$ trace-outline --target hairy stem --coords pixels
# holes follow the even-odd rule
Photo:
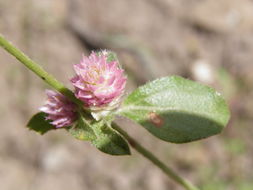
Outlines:
[[[61,93],[77,104],[77,105],[82,106],[82,102],[75,97],[72,91],[67,88],[60,82],[51,75],[45,71],[42,67],[32,60],[21,51],[9,42],[0,34],[0,46],[1,46],[23,64],[30,70],[32,71],[39,77],[48,84],[54,89]],[[162,162],[157,158],[150,152],[143,147],[131,137],[122,129],[116,124],[114,122],[113,127],[117,130],[129,141],[130,145],[159,168],[170,178],[174,180],[178,183],[182,185],[187,190],[197,190],[199,189],[195,187],[190,183],[179,176],[172,170],[169,168]]]
[[[130,136],[129,136],[127,132],[125,131],[115,123],[114,124],[113,122],[112,127],[119,132],[124,136],[131,146],[133,148],[138,152],[141,154],[164,172],[167,176],[175,181],[179,184],[183,186],[186,190],[199,190],[198,188],[193,185],[188,181],[184,179],[178,175],[171,169],[167,166],[161,161],[153,154],[145,148],[142,146],[135,140]]]
[[[77,99],[75,97],[72,91],[67,88],[60,82],[51,75],[45,71],[42,67],[32,60],[21,51],[17,48],[14,46],[8,41],[0,34],[0,46],[1,46],[8,52],[12,55],[23,64],[30,70],[32,71],[44,81],[48,84],[54,89],[61,93],[67,97],[72,101],[79,105],[81,105],[81,101],[80,101]]]

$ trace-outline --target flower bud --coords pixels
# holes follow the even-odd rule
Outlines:
[[[66,97],[59,93],[55,92],[51,90],[46,90],[46,95],[47,93],[48,98],[45,105],[40,108],[40,111],[44,112],[49,115],[47,115],[46,120],[51,120],[51,122],[50,123],[58,128],[62,127],[71,126],[73,123],[77,118],[77,114],[76,109],[77,111],[76,105],[67,99]]]

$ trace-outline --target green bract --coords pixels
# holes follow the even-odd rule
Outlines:
[[[151,82],[137,89],[126,98],[121,108],[118,112],[118,114],[129,118],[144,126],[147,130],[157,137],[163,140],[175,143],[183,143],[201,139],[220,133],[228,122],[230,115],[228,108],[222,96],[212,88],[203,85],[177,76],[170,77],[165,77]]]

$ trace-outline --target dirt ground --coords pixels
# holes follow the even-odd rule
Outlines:
[[[128,122],[120,121],[126,130],[180,174],[192,181],[203,190],[253,190],[253,145],[252,141],[253,131],[252,127],[253,121],[253,74],[253,0],[222,0],[218,1],[206,0],[131,0],[124,1],[109,0],[0,0],[0,32],[61,81],[71,88],[69,80],[73,74],[72,65],[79,62],[82,55],[98,49],[113,49],[117,54],[128,75],[128,93],[139,85],[158,77],[177,74],[213,86],[224,94],[232,112],[232,118],[229,125],[222,134],[198,142],[177,145],[164,142],[156,139],[145,130]],[[26,123],[44,102],[46,85],[37,77],[4,51],[0,49],[0,94],[0,119],[1,123],[0,142],[0,190],[7,190],[109,190],[145,190],[180,190],[181,188],[133,150],[131,156],[114,157],[101,153],[88,143],[75,140],[64,132],[53,132],[40,136],[25,128]]]

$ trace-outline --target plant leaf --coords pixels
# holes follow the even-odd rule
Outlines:
[[[108,154],[115,155],[130,155],[130,150],[128,145],[124,138],[115,130],[113,129],[109,126],[103,121],[99,121],[101,122],[94,122],[92,125],[93,128],[97,137],[97,138],[91,141],[93,145],[101,151]]]
[[[44,112],[40,112],[36,114],[30,119],[30,120],[27,125],[27,127],[31,130],[33,130],[42,135],[51,130],[55,130],[56,128],[52,125],[50,124],[48,120],[45,120],[46,114]]]
[[[230,115],[227,104],[225,102],[222,96],[213,89],[198,83],[176,76],[166,77],[151,82],[137,89],[126,98],[118,112],[118,114],[129,118],[144,126],[147,130],[157,137],[163,140],[176,143],[183,143],[201,139],[220,133],[225,126],[227,125]]]
[[[77,123],[72,127],[68,130],[72,136],[79,140],[88,141],[90,141],[96,139],[96,136],[92,128],[83,117],[80,117]]]
[[[129,155],[130,151],[127,143],[123,137],[115,130],[108,126],[111,121],[107,121],[103,120],[101,121],[97,121],[93,120],[91,121],[81,116],[79,119],[78,123],[73,127],[68,130],[69,131],[71,135],[80,140],[86,140],[91,141],[92,144],[101,151],[108,154],[115,155]]]

